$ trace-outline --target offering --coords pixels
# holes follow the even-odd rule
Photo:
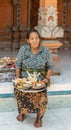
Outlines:
[[[41,89],[46,87],[45,83],[42,81],[38,80],[38,75],[39,77],[40,73],[34,72],[30,74],[27,70],[28,77],[27,75],[27,78],[18,78],[14,80],[13,81],[16,88],[22,89],[35,90]]]
[[[3,58],[1,58],[0,63],[4,63],[11,64],[16,62],[16,58],[14,57],[15,58],[5,57]]]
[[[15,77],[15,66],[16,58],[15,57],[13,58],[8,57],[4,57],[0,59],[0,82],[2,82],[9,81],[9,82],[13,80]]]
[[[6,71],[11,69],[15,69],[15,64],[16,60],[15,56],[14,58],[7,57],[3,57],[5,58],[1,58],[0,63],[0,70],[2,71],[5,70],[3,71],[7,70]]]

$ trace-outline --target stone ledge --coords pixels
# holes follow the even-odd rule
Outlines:
[[[59,57],[52,57],[53,61],[54,68],[53,69],[53,75],[60,75],[61,73],[61,63],[62,65],[61,58]]]

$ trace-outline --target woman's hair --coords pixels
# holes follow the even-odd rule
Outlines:
[[[38,34],[39,38],[41,38],[40,35],[36,29],[31,29],[27,31],[26,38],[27,40],[30,36],[30,34],[34,32]]]

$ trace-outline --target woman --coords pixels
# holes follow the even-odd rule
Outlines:
[[[27,75],[26,71],[32,72],[35,71],[40,72],[40,74],[38,78],[39,79],[43,81],[45,83],[47,83],[50,78],[50,77],[52,74],[52,61],[50,53],[48,48],[42,46],[40,42],[40,36],[36,29],[30,29],[27,33],[26,38],[28,45],[24,45],[24,46],[20,48],[17,58],[16,65],[16,78],[23,77],[27,77]],[[17,101],[19,114],[17,117],[18,122],[19,121],[23,121],[24,119],[25,114],[30,113],[37,113],[37,116],[35,121],[34,124],[35,127],[41,127],[42,125],[42,118],[46,110],[47,104],[47,90],[45,89],[44,91],[40,92],[31,93],[25,92],[27,93],[21,92],[20,92],[15,88],[14,90]]]

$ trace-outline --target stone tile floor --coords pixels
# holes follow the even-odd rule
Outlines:
[[[20,130],[29,130],[27,129],[32,130],[38,129],[41,130],[71,130],[71,108],[61,108],[57,109],[47,109],[46,113],[43,119],[43,126],[39,128],[35,128],[33,125],[35,120],[35,116],[37,115],[33,114],[26,115],[26,119],[22,122],[18,122],[16,119],[17,113],[17,111],[13,112],[0,112],[0,129],[3,130],[7,129],[8,130],[17,130],[15,129]]]

